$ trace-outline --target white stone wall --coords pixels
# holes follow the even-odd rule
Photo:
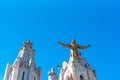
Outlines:
[[[70,57],[70,58],[69,62],[65,62],[64,60],[60,73],[60,78],[58,79],[63,80],[80,80],[80,76],[83,76],[83,79],[86,80],[96,80],[96,77],[93,71],[88,64],[85,59],[81,58],[82,59],[74,57]]]
[[[13,69],[11,64],[9,62],[6,67],[4,78],[4,80],[10,80],[11,78],[12,73]]]

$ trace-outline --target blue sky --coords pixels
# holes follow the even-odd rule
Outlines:
[[[7,62],[9,62],[13,63],[18,54],[20,46],[21,47],[23,47],[23,42],[29,39],[33,42],[33,48],[36,50],[35,55],[36,66],[41,66],[43,70],[42,73],[42,80],[47,80],[47,73],[50,69],[51,67],[55,67],[57,73],[59,72],[56,67],[56,64],[62,65],[63,60],[64,61],[68,61],[69,57],[69,49],[64,48],[59,45],[58,46],[58,41],[61,41],[65,43],[70,43],[72,39],[76,39],[77,43],[83,45],[91,44],[90,48],[84,50],[80,50],[81,54],[82,52],[82,57],[86,58],[88,62],[88,63],[92,65],[92,68],[96,70],[97,80],[119,80],[120,64],[119,65],[120,57],[119,59],[120,53],[120,41],[120,4],[119,6],[120,2],[119,0],[0,0],[0,57],[1,55],[0,62],[0,80],[4,79],[3,78],[5,69]]]

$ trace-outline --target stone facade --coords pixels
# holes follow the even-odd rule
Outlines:
[[[38,68],[37,69],[35,64],[34,57],[34,50],[32,48],[32,42],[31,44],[29,40],[26,42],[24,42],[24,47],[20,49],[19,53],[16,59],[13,64],[13,65],[9,63],[7,64],[5,73],[4,78],[4,80],[41,80],[41,71],[42,71],[40,67]]]
[[[70,57],[70,60],[68,62],[64,61],[60,72],[60,80],[96,80],[96,78],[94,70],[92,70],[91,66],[88,64],[84,58]]]
[[[64,61],[60,70],[59,80],[96,80],[96,76],[95,72],[87,62],[85,59],[80,57],[81,58],[74,57],[70,57],[69,61],[68,62]],[[52,78],[51,77],[54,77],[56,74],[53,75],[48,75],[49,78],[50,78],[52,79],[49,79],[50,80],[56,80],[58,79]]]
[[[84,58],[81,57],[78,51],[79,47],[80,49],[84,49],[90,47],[90,45],[86,46],[82,46],[78,44],[77,45],[75,39],[74,41],[73,39],[71,44],[64,44],[60,42],[58,43],[64,47],[72,49],[70,51],[70,58],[68,62],[64,61],[60,70],[59,80],[96,80],[96,76],[95,72],[87,62]],[[53,78],[56,74],[52,75],[48,75],[48,79],[51,80],[58,80],[54,78]]]
[[[87,62],[84,58],[82,58],[78,52],[78,48],[86,48],[90,46],[81,46],[75,43],[75,39],[73,44],[73,42],[72,40],[72,44],[67,44],[59,43],[63,46],[69,48],[71,48],[70,57],[68,62],[64,61],[62,65],[63,66],[58,68],[60,68],[60,71],[59,78],[55,72],[54,68],[50,68],[52,69],[48,72],[48,80],[96,80],[96,76],[95,72]],[[4,80],[41,80],[41,74],[42,69],[40,67],[38,68],[37,69],[35,64],[34,57],[34,50],[32,48],[32,44],[29,40],[26,42],[24,42],[24,47],[20,49],[19,53],[16,59],[13,64],[8,63],[6,67],[5,75],[4,76]]]

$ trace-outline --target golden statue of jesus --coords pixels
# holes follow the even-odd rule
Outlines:
[[[78,44],[75,43],[77,42],[73,39],[71,44],[65,44],[61,42],[57,42],[64,47],[69,48],[71,48],[71,52],[70,50],[71,54],[70,52],[71,56],[75,56],[79,58],[80,54],[79,56],[78,49],[84,49],[90,47],[90,45],[84,46],[82,46]]]

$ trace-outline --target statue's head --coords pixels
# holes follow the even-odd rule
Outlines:
[[[76,43],[75,38],[74,40],[73,38],[72,43]]]

